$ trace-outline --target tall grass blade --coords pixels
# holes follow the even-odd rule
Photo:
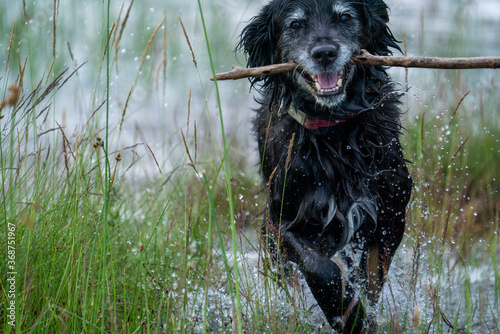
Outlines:
[[[224,151],[222,164],[223,164],[226,189],[229,202],[229,210],[232,239],[234,266],[234,279],[236,300],[237,324],[236,324],[238,333],[242,334],[241,304],[240,295],[240,289],[238,259],[238,254],[239,246],[237,241],[233,198],[232,193],[230,179],[230,168],[228,156],[228,148],[226,140],[225,133],[220,94],[217,81],[218,80],[214,79],[215,88],[219,110],[221,128],[223,145],[223,151]],[[208,53],[212,72],[214,78],[216,73],[212,56],[206,25],[200,0],[198,0],[198,4]]]

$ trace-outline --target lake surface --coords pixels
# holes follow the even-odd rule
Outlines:
[[[179,157],[171,145],[180,138],[180,128],[187,132],[188,99],[191,91],[190,110],[190,127],[196,119],[200,137],[210,137],[220,132],[218,118],[218,106],[213,85],[209,80],[211,73],[197,2],[148,0],[134,3],[119,44],[115,46],[117,63],[112,60],[110,91],[110,123],[114,128],[120,123],[125,109],[123,128],[114,138],[117,145],[124,146],[148,142],[160,162]],[[392,31],[400,41],[406,35],[408,54],[418,56],[500,56],[500,0],[455,1],[415,0],[389,0]],[[59,2],[57,17],[57,51],[56,72],[68,67],[72,69],[87,62],[78,72],[78,77],[69,81],[55,99],[55,115],[50,126],[65,121],[67,128],[71,133],[88,119],[91,113],[105,98],[104,76],[98,72],[102,58],[103,2],[90,0],[76,5],[72,2]],[[31,66],[26,76],[33,80],[25,83],[26,91],[34,87],[49,68],[52,59],[53,11],[51,0],[28,4],[26,17],[21,1],[13,3],[0,3],[0,49],[4,54],[8,46],[12,19],[17,17],[17,26],[22,26],[16,47],[22,58],[29,51]],[[246,21],[255,15],[265,1],[214,0],[202,2],[217,73],[229,70],[232,64],[245,64],[244,56],[233,53],[238,36]],[[250,125],[255,105],[246,80],[219,83],[225,127],[228,137],[236,136],[239,142],[253,152]],[[432,97],[432,84],[444,73],[436,70],[410,70],[409,83],[413,87],[410,92],[414,98],[409,100],[409,116],[415,108],[411,107]],[[463,76],[475,87],[489,85],[498,71],[478,70],[465,72]],[[115,1],[112,5],[111,22],[123,22],[129,4]],[[148,40],[165,15],[165,25],[161,25],[141,66],[142,55]],[[191,51],[187,44],[179,17],[183,22],[199,67],[194,66]],[[391,69],[394,79],[401,82],[405,80],[404,69]],[[98,112],[95,116],[101,127],[104,121],[104,112]],[[13,63],[11,69],[15,74],[18,65]],[[5,65],[5,59],[1,59],[0,67]]]

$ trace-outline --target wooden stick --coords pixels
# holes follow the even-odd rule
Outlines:
[[[291,71],[298,67],[297,63],[290,62],[288,63],[275,64],[266,66],[250,68],[244,68],[234,65],[232,67],[232,71],[220,73],[216,74],[217,80],[233,80],[250,77],[258,77],[262,76],[287,72]],[[215,80],[212,76],[211,81]]]
[[[374,65],[413,68],[451,69],[459,69],[500,68],[500,57],[483,57],[461,58],[448,58],[426,57],[402,57],[380,56],[376,56],[372,55],[365,50],[362,50],[361,55],[352,58],[353,63],[357,65]]]
[[[360,55],[352,57],[351,62],[356,65],[372,65],[413,68],[451,69],[468,69],[491,68],[493,69],[500,68],[500,57],[484,57],[462,58],[448,58],[426,57],[406,57],[376,56],[372,55],[365,50],[362,50]],[[252,68],[244,68],[234,65],[232,71],[216,74],[216,80],[233,80],[251,77],[258,77],[292,71],[300,66],[296,63],[284,63]]]

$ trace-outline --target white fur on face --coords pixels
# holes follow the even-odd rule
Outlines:
[[[311,76],[327,73],[335,73],[340,71],[349,63],[352,56],[359,48],[359,35],[361,28],[357,13],[346,1],[334,1],[330,6],[323,9],[314,7],[311,13],[307,12],[308,8],[294,7],[284,20],[283,31],[279,41],[281,53],[280,58],[285,61],[296,61],[302,69],[293,74],[298,89],[306,92],[315,98],[317,104],[328,107],[336,107],[343,103],[346,97],[346,88],[353,76],[352,70],[342,78],[342,89],[336,94],[319,94],[311,85],[310,79],[305,79],[302,73],[307,73]],[[337,57],[330,63],[325,65],[318,62],[311,54],[312,48],[322,43],[326,44],[331,43],[337,45]],[[351,20],[345,23],[339,22],[339,18],[344,14],[351,15]],[[295,31],[290,25],[295,21],[301,22],[302,27]]]
[[[342,2],[335,2],[333,5],[333,13],[339,16],[343,14],[349,14],[351,17],[356,18],[357,18],[357,13],[349,6],[346,3]]]

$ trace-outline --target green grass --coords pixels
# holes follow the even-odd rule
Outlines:
[[[197,63],[195,67],[177,16],[167,15],[164,25],[162,9],[149,10],[134,2],[128,24],[122,26],[128,2],[120,15],[110,2],[88,4],[98,18],[87,24],[100,33],[80,35],[89,48],[82,50],[76,40],[69,39],[73,54],[64,40],[83,28],[65,15],[57,14],[56,58],[53,63],[52,39],[52,21],[44,19],[54,8],[28,2],[25,10],[20,2],[10,16],[0,15],[0,44],[9,46],[12,26],[16,19],[9,62],[0,64],[0,101],[11,95],[7,88],[14,82],[23,87],[17,104],[3,107],[0,120],[1,216],[0,259],[8,259],[9,226],[15,226],[16,328],[8,326],[9,287],[5,267],[1,268],[0,326],[5,332],[52,333],[57,332],[180,333],[205,332],[286,333],[330,332],[296,270],[288,277],[272,266],[259,235],[265,203],[256,165],[249,162],[247,141],[251,134],[245,126],[235,127],[230,113],[242,112],[242,100],[248,96],[246,83],[212,84],[206,78],[229,67],[235,34],[221,26],[219,6],[199,2],[195,18],[181,14]],[[402,138],[415,186],[408,212],[408,232],[397,256],[379,308],[375,312],[380,332],[433,333],[498,333],[500,329],[500,275],[497,260],[499,253],[500,129],[497,119],[499,82],[493,78],[490,85],[472,85],[478,74],[421,70],[404,102],[408,113]],[[123,38],[106,49],[109,24],[117,34],[124,28]],[[139,122],[147,99],[153,126]],[[134,88],[121,129],[121,114],[132,86]],[[186,75],[193,75],[192,87],[180,87]],[[183,120],[172,116],[171,108],[182,109]],[[162,131],[161,140],[150,139],[153,131]],[[6,48],[1,48],[0,59],[7,59]],[[68,9],[78,18],[77,5]],[[0,12],[5,13],[7,4],[0,4]],[[168,91],[180,92],[173,100]],[[27,53],[26,70],[21,74]]]

